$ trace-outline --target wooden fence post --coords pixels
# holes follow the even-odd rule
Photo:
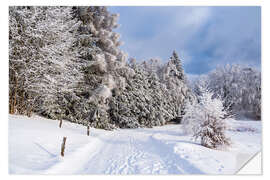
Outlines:
[[[87,134],[89,137],[90,131],[89,125],[88,124],[87,129]]]
[[[61,119],[59,124],[59,128],[63,127],[62,126],[62,119]]]
[[[66,142],[67,137],[63,137],[63,141],[61,147],[61,156],[64,157],[65,144]]]

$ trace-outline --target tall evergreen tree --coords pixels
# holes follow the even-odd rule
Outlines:
[[[76,49],[73,47],[76,39],[75,39],[73,34],[79,24],[71,16],[71,7],[37,7],[36,11],[42,20],[37,23],[37,27],[43,38],[44,47],[41,48],[42,53],[45,54],[44,58],[41,63],[41,68],[37,77],[41,80],[32,85],[37,88],[38,88],[39,96],[37,104],[38,104],[38,112],[53,119],[59,119],[64,117],[66,112],[65,111],[64,104],[65,94],[72,94],[77,83],[82,79],[82,75],[78,69],[77,69],[80,65],[76,58]]]
[[[175,103],[174,110],[175,108],[176,117],[181,117],[182,115],[181,114],[182,110],[184,107],[185,102],[189,101],[191,102],[195,100],[196,98],[188,87],[187,82],[185,78],[183,69],[182,68],[180,59],[178,57],[177,53],[174,51],[172,56],[168,62],[164,65],[159,75],[161,79],[161,82],[165,84],[167,88],[170,92],[173,97]]]
[[[185,80],[184,71],[182,67],[182,63],[176,51],[174,49],[172,56],[170,57],[170,61],[174,64],[178,73],[175,73],[176,76],[181,80]]]
[[[79,102],[75,102],[77,110],[82,111],[71,116],[71,120],[85,124],[89,124],[95,127],[112,129],[108,111],[108,102],[114,88],[121,83],[121,79],[117,72],[117,71],[125,66],[125,59],[126,55],[117,47],[121,44],[119,40],[119,35],[112,30],[117,27],[117,21],[118,15],[109,13],[106,7],[73,7],[73,15],[81,24],[77,32],[77,44],[79,56],[78,56],[85,64],[83,65],[84,75],[84,81],[79,86],[79,91],[76,92],[79,97]]]

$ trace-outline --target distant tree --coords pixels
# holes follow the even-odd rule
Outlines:
[[[213,92],[215,97],[219,97],[222,98],[224,107],[226,108],[234,114],[248,113],[255,117],[255,118],[260,119],[261,115],[261,81],[260,72],[252,68],[246,66],[240,65],[227,65],[223,67],[219,67],[203,77],[199,78],[199,80],[195,82],[194,92],[199,95],[197,86],[202,86],[203,84],[209,88]]]
[[[154,58],[149,59],[151,60],[147,60],[142,63],[142,65],[145,70],[146,71],[150,73],[152,72],[153,73],[158,73],[156,74],[160,73],[161,70],[163,65],[160,59]]]
[[[178,55],[176,51],[174,49],[172,56],[170,57],[170,61],[175,65],[177,70],[179,73],[175,75],[177,75],[179,79],[184,80],[185,80],[184,71],[182,67],[182,63],[181,60],[180,60]]]

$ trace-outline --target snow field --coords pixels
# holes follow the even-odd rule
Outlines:
[[[261,149],[261,123],[254,121],[240,121],[230,120],[231,127],[227,132],[233,143],[231,147],[227,149],[215,150],[203,147],[197,142],[192,141],[190,136],[184,135],[182,125],[169,125],[151,128],[129,129],[123,129],[112,131],[107,131],[98,129],[90,128],[90,136],[86,136],[86,127],[68,122],[64,120],[61,130],[58,126],[59,121],[50,120],[36,116],[30,118],[22,116],[9,115],[9,170],[10,174],[233,174],[252,156]],[[64,157],[60,157],[60,150],[63,136],[67,137],[65,153]]]

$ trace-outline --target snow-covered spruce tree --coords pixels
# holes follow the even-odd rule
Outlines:
[[[173,112],[171,109],[172,104],[170,104],[168,100],[171,97],[166,96],[166,88],[160,83],[157,75],[153,72],[148,72],[143,68],[143,64],[139,64],[135,63],[134,58],[127,69],[120,74],[124,77],[123,82],[125,84],[122,88],[118,88],[113,91],[113,96],[110,102],[110,114],[112,119],[117,126],[124,128],[149,127],[160,125],[164,125],[166,121],[173,118]]]
[[[180,118],[181,120],[182,109],[184,108],[184,104],[189,101],[192,102],[196,100],[196,98],[193,94],[190,88],[188,87],[185,75],[183,70],[181,61],[178,57],[177,53],[174,51],[172,56],[168,62],[163,67],[158,73],[162,83],[165,84],[174,102],[174,106],[172,107],[171,107],[175,113],[175,117]]]
[[[170,61],[174,64],[176,68],[178,73],[174,74],[177,76],[178,76],[179,79],[185,81],[186,79],[184,75],[184,71],[182,67],[182,63],[181,60],[180,60],[178,55],[176,51],[174,49],[172,56],[170,57]]]
[[[146,72],[147,71],[149,73],[156,73],[156,74],[161,71],[163,65],[161,61],[161,59],[153,58],[149,59],[151,60],[143,61],[142,65]]]
[[[37,24],[37,29],[42,37],[44,46],[40,50],[44,54],[44,58],[40,63],[40,67],[39,72],[36,76],[38,81],[31,85],[38,93],[37,105],[35,109],[38,113],[53,119],[61,119],[65,117],[66,113],[67,100],[66,99],[67,95],[74,97],[73,91],[78,81],[81,81],[83,77],[79,69],[81,63],[77,62],[76,53],[76,48],[73,47],[75,42],[74,33],[80,24],[76,20],[72,19],[71,12],[71,7],[36,7],[37,18],[42,19]]]
[[[224,109],[223,103],[222,103],[221,99],[217,98],[213,98],[213,93],[203,88],[200,89],[201,95],[199,98],[199,103],[196,102],[192,104],[188,103],[186,107],[184,116],[183,117],[183,121],[184,127],[187,133],[192,134],[195,139],[200,138],[202,145],[209,148],[217,148],[221,146],[225,146],[230,144],[230,140],[225,136],[225,131],[227,127],[226,122],[226,113],[227,113]]]
[[[135,59],[131,58],[130,60],[129,67],[125,69],[122,73],[118,72],[120,76],[124,77],[123,81],[125,85],[120,90],[119,88],[115,89],[112,100],[110,103],[110,113],[113,120],[119,127],[129,128],[144,127],[151,127],[164,124],[167,122],[180,116],[182,108],[184,101],[192,101],[194,97],[184,82],[171,82],[170,87],[167,86],[166,81],[160,78],[168,64],[161,66],[157,61],[153,60],[145,61],[141,63],[136,63]],[[175,76],[167,77],[167,81],[174,81]],[[169,63],[176,72],[177,70],[173,62]],[[179,94],[175,94],[176,90],[173,88],[177,88]],[[178,84],[181,87],[177,87]]]
[[[109,106],[108,106],[112,91],[115,87],[121,83],[121,79],[117,72],[118,69],[125,68],[125,59],[126,55],[117,47],[120,45],[119,36],[117,33],[113,32],[113,29],[117,27],[117,21],[118,15],[109,13],[106,7],[73,7],[73,12],[74,18],[78,20],[81,24],[76,34],[78,51],[79,55],[78,58],[79,58],[86,63],[82,68],[84,72],[84,81],[80,83],[76,92],[76,93],[80,100],[73,102],[75,111],[69,115],[69,120],[84,124],[88,124],[94,127],[101,128],[110,129],[114,128],[108,113]]]

